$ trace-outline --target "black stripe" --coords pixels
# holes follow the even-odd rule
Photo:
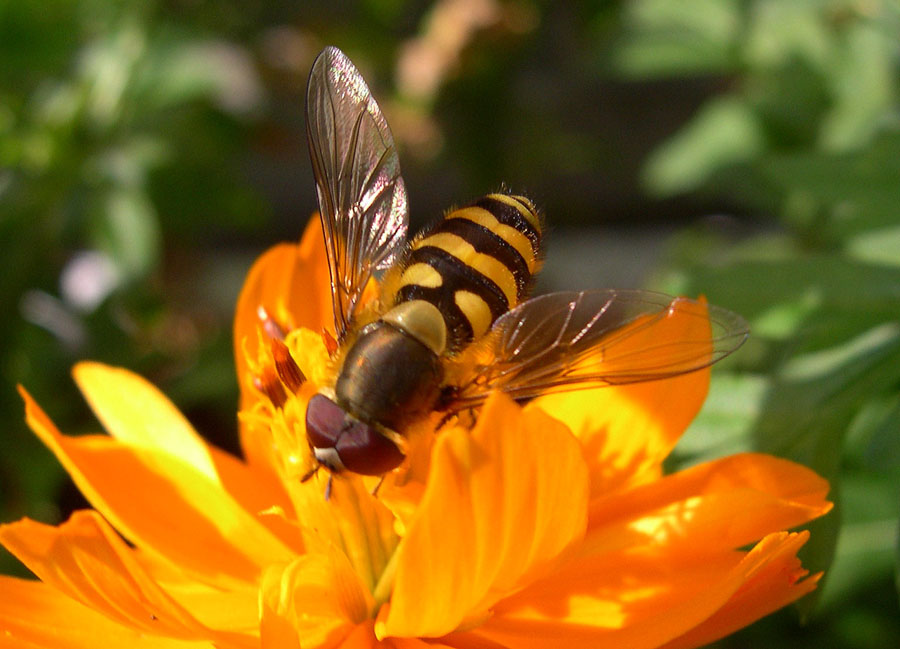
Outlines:
[[[418,285],[404,285],[397,293],[397,303],[415,300],[425,300],[437,307],[443,318],[447,328],[447,351],[451,353],[457,352],[473,340],[474,335],[472,325],[455,301],[454,293],[441,287],[425,287]]]
[[[499,235],[487,228],[464,217],[448,218],[441,222],[435,231],[449,233],[459,236],[471,245],[476,251],[493,257],[507,268],[512,274],[515,279],[517,287],[517,298],[522,299],[530,283],[531,276],[526,261],[515,247],[511,245]]]
[[[519,195],[507,195],[512,199],[519,203],[521,205],[528,211],[534,214],[535,212],[534,208],[530,201],[524,197]]]
[[[540,254],[540,244],[541,234],[538,229],[534,227],[528,219],[524,217],[516,207],[503,202],[484,195],[473,204],[488,211],[501,223],[511,226],[523,233],[530,240],[535,257]]]
[[[448,293],[452,302],[454,293],[458,290],[468,290],[480,296],[487,303],[492,315],[492,321],[509,310],[510,306],[505,294],[495,282],[445,250],[434,246],[424,246],[419,248],[415,248],[410,256],[410,263],[426,263],[436,270],[442,277],[442,289]]]

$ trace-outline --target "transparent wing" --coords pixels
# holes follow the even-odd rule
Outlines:
[[[307,134],[329,264],[336,333],[340,339],[347,329],[362,291],[374,272],[388,267],[404,245],[408,223],[408,204],[397,153],[388,124],[359,71],[339,49],[328,46],[313,63],[308,84],[306,112]]]
[[[736,314],[698,301],[637,290],[596,290],[579,292],[562,292],[536,297],[520,305],[497,320],[482,347],[478,351],[474,375],[460,386],[448,409],[456,411],[478,405],[493,390],[502,390],[518,400],[546,393],[663,379],[706,367],[735,350],[743,343],[749,332],[746,322]]]

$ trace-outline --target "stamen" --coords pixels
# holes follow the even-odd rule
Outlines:
[[[253,382],[254,386],[269,399],[275,408],[282,408],[287,400],[287,394],[283,385],[274,370],[270,367],[267,367],[262,370],[262,375],[254,377]]]
[[[299,391],[301,387],[306,380],[305,376],[296,363],[291,355],[288,347],[280,340],[273,338],[271,342],[271,349],[277,374],[286,388],[295,394]]]
[[[275,319],[270,316],[264,307],[261,304],[257,309],[257,316],[262,326],[263,330],[270,338],[283,341],[286,335],[286,333],[280,324]]]
[[[334,355],[338,348],[338,344],[336,340],[327,330],[323,328],[322,331],[322,337],[327,351],[330,356]]]
[[[380,606],[388,601],[392,592],[394,584],[398,562],[398,554],[395,550],[391,555],[373,591],[374,605],[373,609],[377,611]]]

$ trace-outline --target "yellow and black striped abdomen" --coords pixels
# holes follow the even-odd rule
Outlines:
[[[522,301],[527,295],[540,259],[542,231],[540,219],[532,203],[526,197],[501,194],[490,194],[465,207],[450,212],[432,229],[414,241],[402,272],[395,300],[395,304],[422,299],[436,306],[443,317],[447,332],[447,352],[452,353],[485,334],[496,319]]]

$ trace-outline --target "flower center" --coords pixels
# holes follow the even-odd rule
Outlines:
[[[336,550],[344,554],[373,600],[371,614],[375,615],[379,607],[390,598],[393,582],[395,552],[400,538],[396,532],[394,514],[373,492],[380,480],[347,473],[334,475],[324,469],[316,471],[318,464],[310,449],[305,430],[306,409],[310,398],[318,392],[319,386],[328,384],[333,373],[326,338],[307,329],[296,329],[281,337],[272,335],[273,329],[262,326],[258,358],[249,364],[260,399],[240,415],[256,435],[261,435],[271,449],[275,467],[293,506],[293,513],[284,513],[300,530],[307,553],[332,553]]]

